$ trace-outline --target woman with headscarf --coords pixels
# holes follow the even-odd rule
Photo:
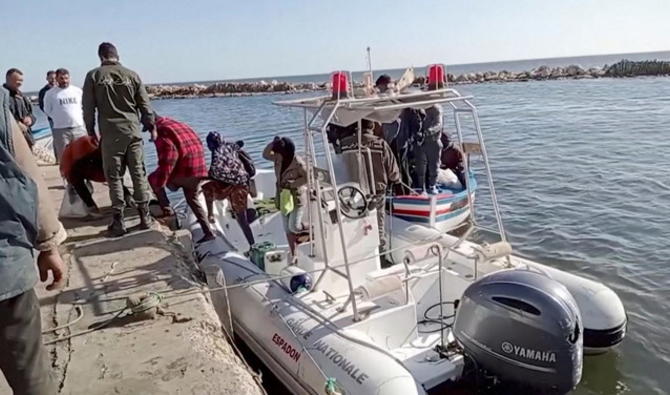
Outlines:
[[[263,158],[274,162],[276,181],[276,190],[275,203],[283,217],[284,225],[291,254],[295,257],[295,249],[298,234],[306,230],[302,222],[304,211],[307,177],[306,165],[303,159],[295,153],[295,146],[292,140],[286,137],[275,137],[273,141],[264,148]]]
[[[207,145],[212,153],[212,158],[209,173],[210,181],[204,184],[202,188],[205,196],[209,220],[214,223],[213,200],[223,200],[228,199],[232,210],[240,227],[244,234],[250,247],[255,243],[247,215],[247,199],[249,192],[249,175],[239,156],[240,147],[235,143],[225,142],[218,132],[210,132],[207,137]]]

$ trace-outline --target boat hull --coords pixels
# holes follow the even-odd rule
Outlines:
[[[461,270],[474,279],[480,276],[511,267],[520,270],[537,270],[567,287],[575,299],[583,317],[584,335],[584,353],[589,354],[597,354],[607,352],[622,342],[626,334],[627,318],[624,306],[621,300],[613,290],[599,282],[554,268],[531,260],[511,255],[509,261],[503,257],[475,266],[474,257],[480,246],[468,241],[462,241],[454,254],[450,254],[450,259],[461,266]],[[409,258],[415,264],[421,264],[421,260],[430,262],[431,252],[420,243],[426,240],[434,240],[446,248],[454,245],[459,241],[457,237],[426,227],[407,222],[397,218],[392,218],[393,236],[390,243],[396,250],[393,254],[393,260],[397,263]]]
[[[211,293],[214,304],[223,322],[229,311],[233,327],[245,342],[281,380],[286,386],[296,393],[323,393],[327,383],[334,379],[334,385],[346,393],[375,394],[423,394],[423,390],[417,386],[410,372],[390,354],[373,345],[365,335],[355,330],[342,329],[310,310],[304,294],[299,298],[289,293],[279,282],[270,281],[231,289],[227,292]],[[230,285],[241,281],[253,282],[268,276],[242,256],[231,252],[210,254],[218,248],[209,244],[196,248],[199,255],[208,255],[200,264],[207,275],[208,283],[211,288],[226,284]],[[220,245],[218,251],[226,248]],[[343,321],[351,320],[345,317]]]

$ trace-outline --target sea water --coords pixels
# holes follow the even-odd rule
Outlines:
[[[455,86],[463,94],[474,95],[489,156],[506,230],[516,253],[564,270],[603,282],[613,288],[624,301],[629,320],[627,337],[618,349],[605,355],[586,357],[583,378],[575,394],[664,394],[670,392],[670,238],[670,77],[665,77],[623,79],[570,80],[493,83]],[[232,98],[201,98],[185,100],[163,100],[152,103],[159,113],[188,123],[204,137],[209,131],[218,130],[228,139],[245,141],[245,149],[255,158],[257,167],[271,167],[270,163],[261,159],[262,148],[276,136],[289,136],[302,148],[302,111],[275,107],[273,101],[297,96],[274,95]],[[491,218],[491,205],[486,192],[486,180],[480,170],[477,203],[480,216]],[[155,149],[148,141],[146,145],[148,171],[155,169]],[[447,123],[447,131],[453,132],[452,123]]]

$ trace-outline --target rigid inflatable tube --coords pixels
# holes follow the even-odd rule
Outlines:
[[[604,284],[531,261],[521,260],[528,267],[540,271],[556,281],[564,285],[574,297],[581,311],[584,329],[584,349],[586,354],[596,354],[605,352],[622,341],[626,330],[627,318],[624,306],[616,293]]]
[[[384,354],[399,364],[404,367],[404,364],[396,357],[387,351],[373,344],[362,341],[346,334],[330,320],[322,316],[317,312],[297,298],[293,298],[295,307],[301,310],[323,325],[331,329],[333,333],[347,340],[355,343],[364,347],[367,347]],[[262,273],[256,272],[238,263],[220,256],[220,254],[214,255],[214,256],[229,264],[232,264],[250,272],[255,275],[264,274]],[[268,279],[268,281],[274,281],[280,288],[285,289],[279,280]],[[287,291],[287,295],[291,295]],[[302,343],[301,346],[305,347]]]
[[[311,318],[320,325],[330,329],[330,333],[341,338],[346,341],[351,342],[359,346],[372,349],[393,360],[397,364],[399,368],[403,369],[412,380],[418,392],[416,393],[425,393],[422,387],[416,381],[413,375],[405,366],[401,361],[387,351],[365,341],[349,335],[342,332],[341,328],[337,327],[333,322],[326,318],[298,299],[293,298],[293,306]],[[233,260],[220,256],[226,252],[213,255],[207,255],[212,259],[218,259],[227,264],[231,264],[250,273],[248,278],[263,275],[267,276],[265,272],[256,271],[250,268]],[[306,352],[316,367],[320,370],[320,366],[308,351],[310,348],[306,346],[295,333],[291,327],[281,318],[284,325],[293,336],[294,340],[298,342]],[[268,281],[273,281],[287,296],[291,296],[285,289],[278,280],[268,279]],[[262,299],[269,301],[263,293],[255,289],[252,290]],[[393,387],[388,381],[382,385],[379,389]],[[238,256],[243,259],[247,259],[241,256]],[[322,372],[325,378],[327,376]],[[253,340],[258,343],[255,339]]]

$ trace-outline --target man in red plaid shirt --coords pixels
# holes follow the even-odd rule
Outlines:
[[[172,192],[182,187],[186,201],[196,217],[204,233],[204,237],[200,241],[213,240],[215,237],[207,220],[206,213],[198,198],[201,191],[200,185],[202,180],[208,177],[208,170],[206,166],[203,146],[196,132],[184,123],[165,117],[157,117],[156,124],[156,136],[154,140],[156,147],[158,159],[158,168],[148,177],[150,185],[158,199],[160,205],[166,215],[173,215],[165,189],[166,185]]]

